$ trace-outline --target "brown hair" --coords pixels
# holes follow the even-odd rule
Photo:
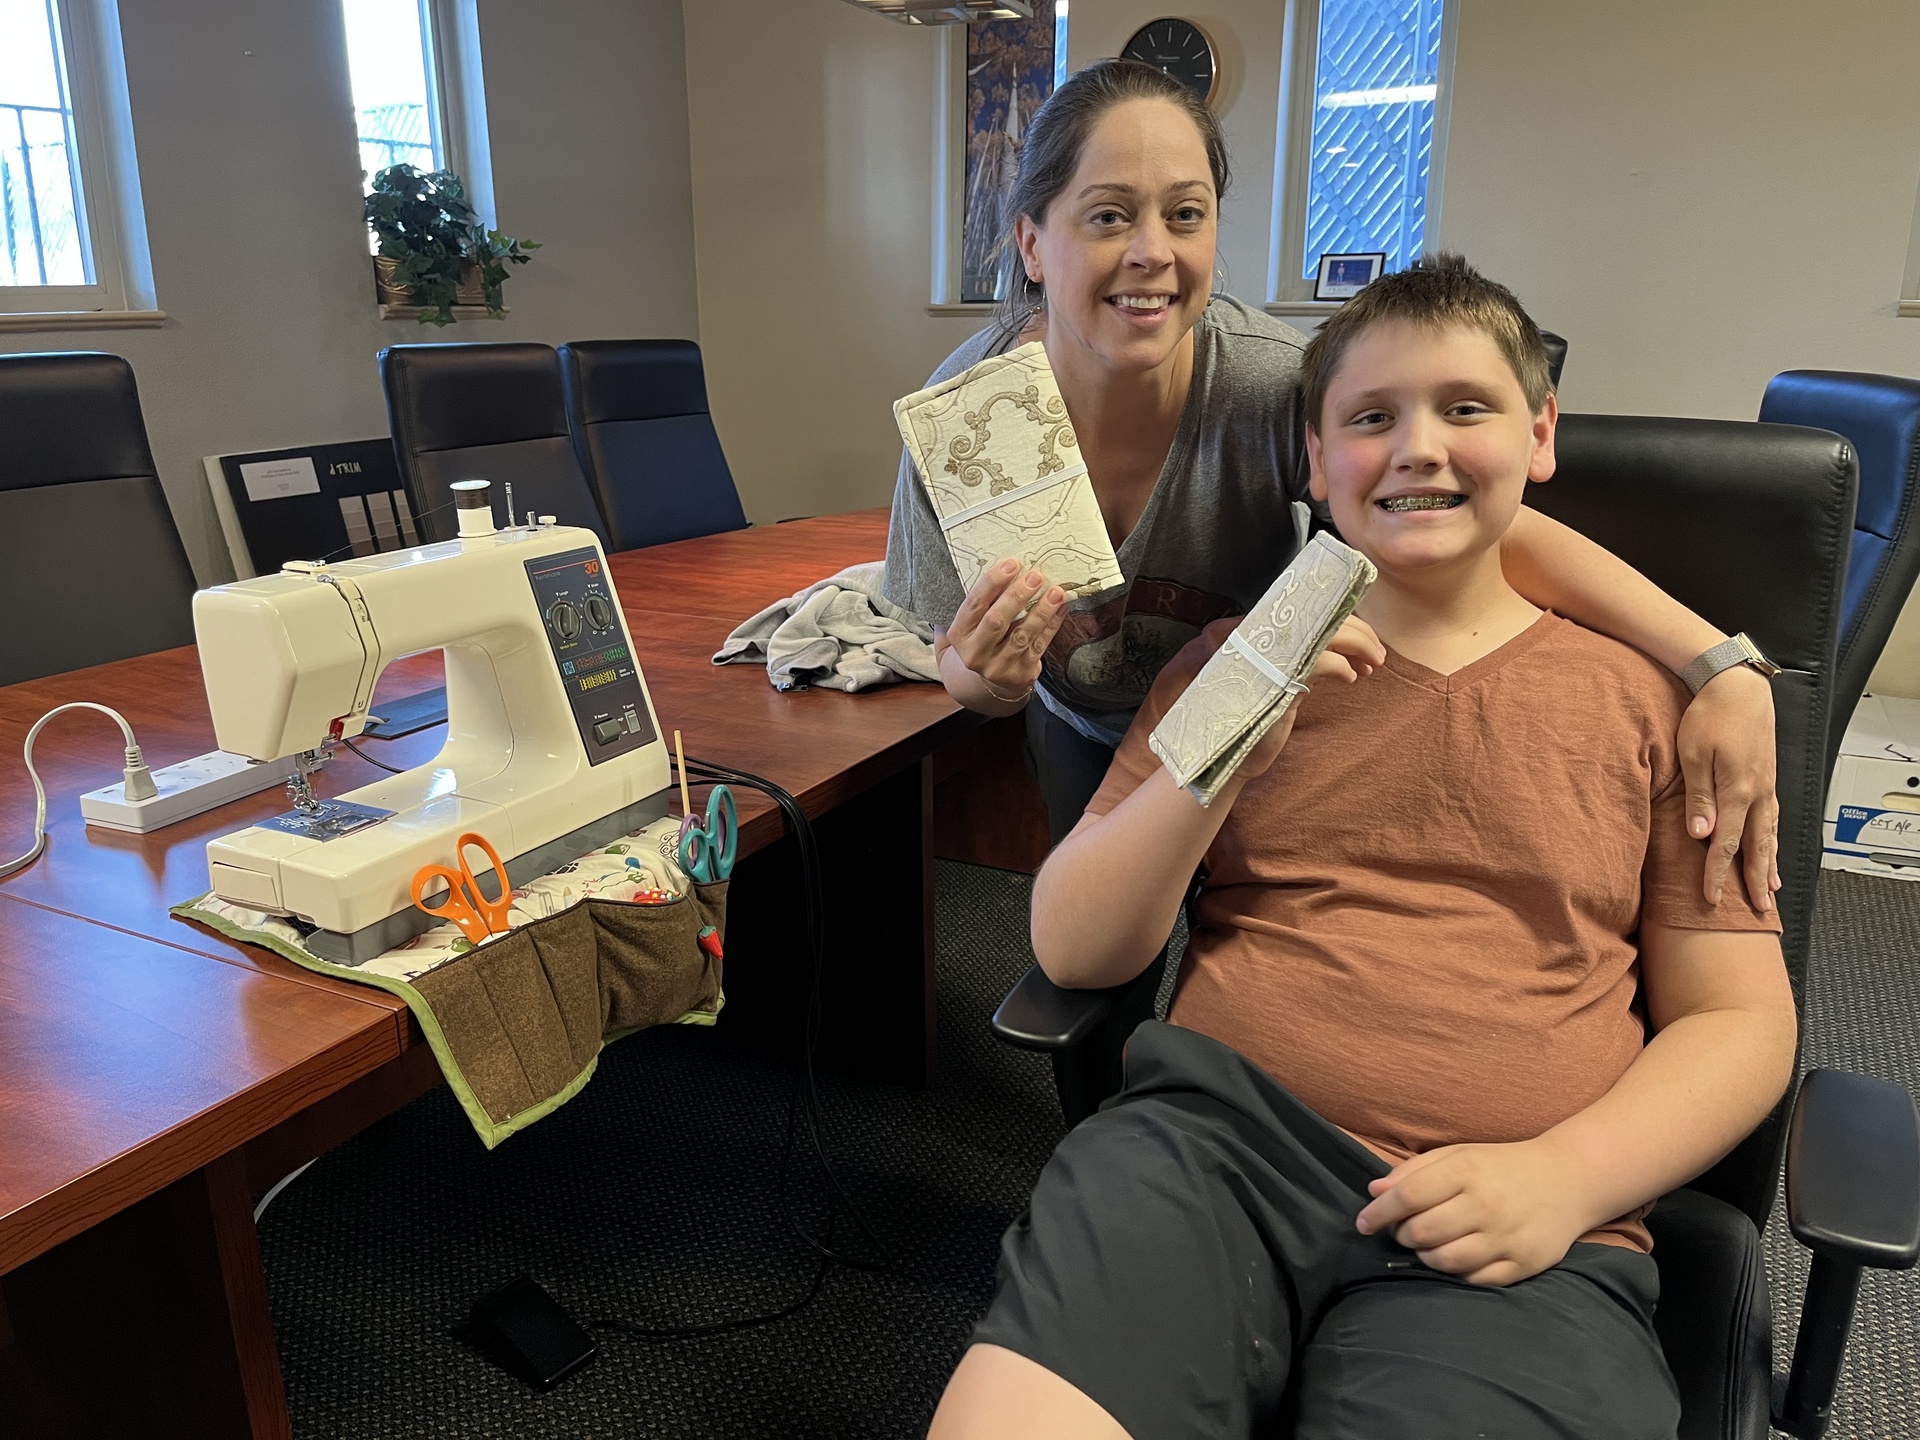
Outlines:
[[[1044,301],[1044,286],[1028,277],[1015,239],[1016,222],[1023,217],[1042,224],[1046,210],[1075,174],[1094,126],[1107,111],[1130,100],[1159,99],[1177,106],[1193,121],[1205,147],[1217,199],[1225,194],[1231,177],[1221,125],[1203,100],[1185,85],[1152,66],[1134,60],[1101,60],[1069,76],[1035,113],[1025,133],[1016,178],[1003,203],[999,248],[1001,323],[1016,333]]]
[[[1312,339],[1301,360],[1301,385],[1307,423],[1317,428],[1328,388],[1348,348],[1357,337],[1377,324],[1398,320],[1433,330],[1456,325],[1483,333],[1495,342],[1520,384],[1532,413],[1538,414],[1551,388],[1548,358],[1539,330],[1510,289],[1481,275],[1457,252],[1421,256],[1410,268],[1375,280],[1337,310]]]

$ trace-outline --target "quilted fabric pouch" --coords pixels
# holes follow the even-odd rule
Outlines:
[[[897,400],[895,420],[939,521],[963,588],[969,590],[982,573],[1002,559],[1016,556],[1074,597],[1093,595],[1123,584],[1123,577],[1043,345],[1036,341],[980,362],[952,379]]]

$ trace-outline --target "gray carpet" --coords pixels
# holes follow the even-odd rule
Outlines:
[[[891,1274],[832,1271],[819,1298],[795,1318],[730,1336],[657,1343],[605,1336],[595,1365],[541,1397],[480,1358],[456,1333],[472,1298],[528,1269],[576,1316],[615,1314],[645,1325],[693,1324],[776,1308],[805,1290],[813,1266],[784,1223],[774,1190],[788,1082],[783,1069],[729,1047],[723,1029],[646,1031],[608,1050],[596,1080],[567,1108],[488,1154],[443,1088],[326,1156],[274,1202],[260,1233],[298,1440],[676,1437],[918,1436],[991,1288],[997,1243],[1061,1131],[1046,1061],[992,1042],[985,1020],[1026,965],[1026,879],[998,871],[941,865],[939,949],[941,1064],[936,1085],[923,1092],[829,1077],[824,1084],[829,1143],[847,1183],[901,1263]],[[1823,878],[1806,1058],[1915,1084],[1920,1035],[1920,885],[1834,874]],[[1839,1440],[1920,1440],[1920,1277],[1869,1276],[1832,1436]],[[1777,1310],[1791,1315],[1804,1271],[1782,1221],[1768,1233]]]
[[[1920,1094],[1920,884],[1842,872],[1823,872],[1820,883],[1803,1023],[1803,1068],[1840,1068],[1895,1081]],[[1909,1440],[1920,1435],[1920,1274],[1867,1271],[1863,1280],[1855,1324],[1828,1440]],[[1775,1317],[1775,1368],[1785,1370],[1791,1356],[1808,1258],[1788,1231],[1783,1203],[1778,1203],[1765,1240]]]

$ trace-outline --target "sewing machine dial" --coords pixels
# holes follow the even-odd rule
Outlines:
[[[570,644],[579,637],[581,629],[578,609],[570,602],[562,601],[553,605],[547,613],[548,622],[556,636],[564,643]]]
[[[637,665],[599,553],[590,547],[528,561],[526,567],[546,628],[549,643],[590,763],[595,764],[649,744],[655,737]]]

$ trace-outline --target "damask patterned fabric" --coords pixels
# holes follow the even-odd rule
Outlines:
[[[1210,804],[1247,755],[1306,689],[1303,679],[1378,574],[1371,561],[1327,533],[1316,535],[1217,651],[1155,728],[1148,743],[1178,784],[1189,789],[1204,807]]]
[[[951,379],[898,400],[894,407],[896,422],[935,511],[964,589],[995,563],[1016,556],[1074,597],[1095,595],[1123,584],[1123,578],[1043,344],[1034,342],[982,361]]]

